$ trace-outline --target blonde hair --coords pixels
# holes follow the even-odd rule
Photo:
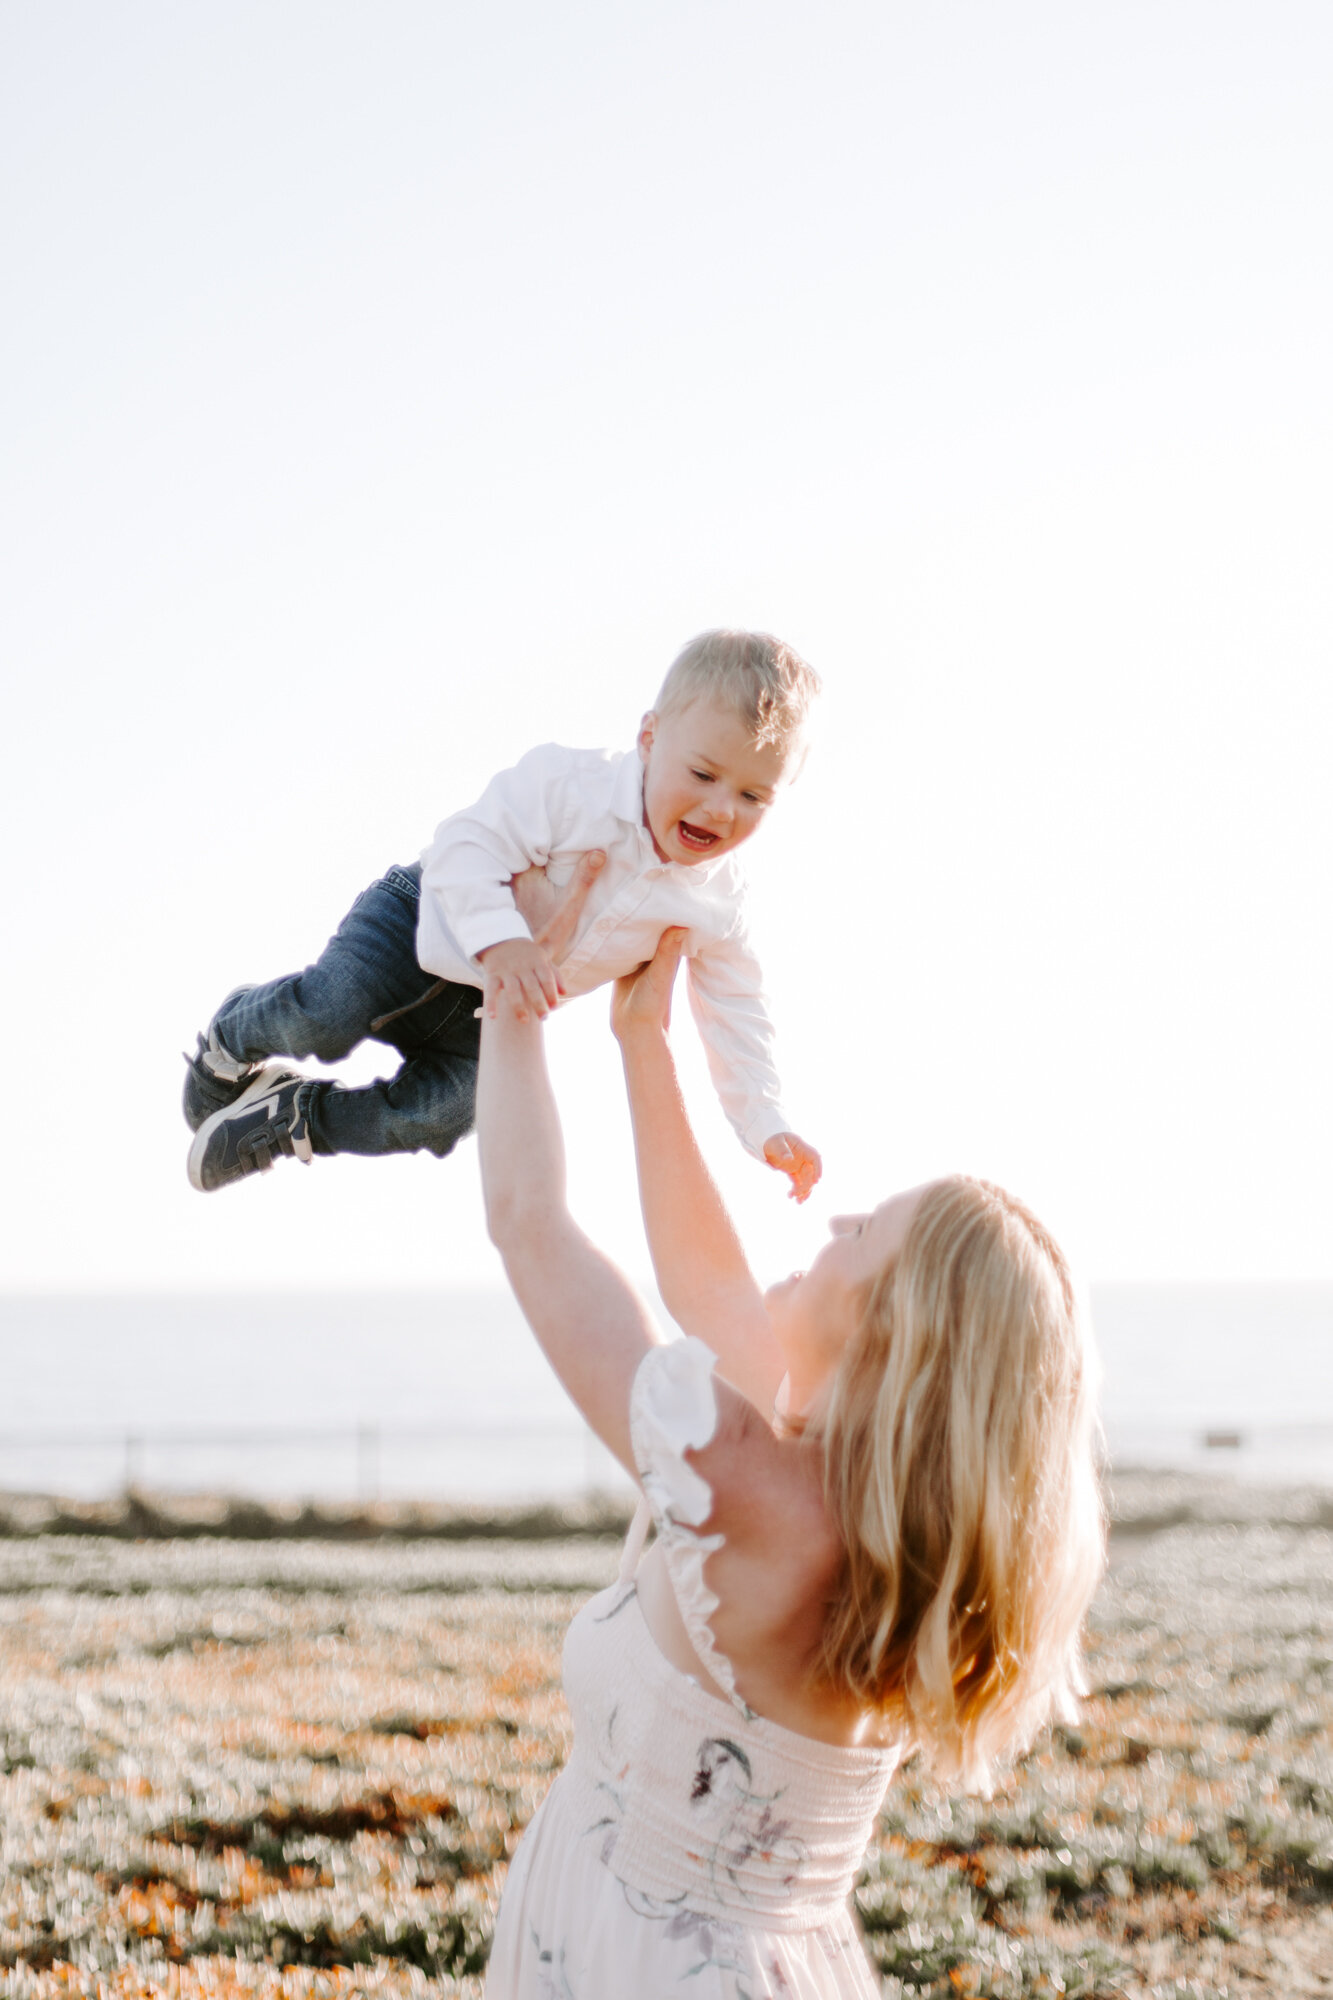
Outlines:
[[[702,697],[718,700],[732,708],[752,730],[756,743],[788,744],[802,739],[811,707],[821,688],[818,676],[793,648],[769,634],[728,629],[703,632],[686,645],[668,670],[654,707],[663,717]]]
[[[830,1682],[893,1720],[941,1777],[985,1789],[997,1759],[1023,1750],[1054,1708],[1068,1715],[1081,1688],[1080,1629],[1104,1562],[1104,1520],[1093,1457],[1096,1363],[1061,1250],[1029,1210],[997,1186],[958,1175],[926,1188],[900,1253],[869,1288],[863,1323],[840,1362],[822,1428],[827,1495],[846,1550],[842,1583],[825,1625],[822,1671]]]

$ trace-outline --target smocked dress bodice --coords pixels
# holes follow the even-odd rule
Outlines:
[[[715,1646],[708,1620],[717,1603],[704,1578],[704,1563],[721,1538],[697,1532],[711,1510],[710,1490],[683,1454],[709,1441],[717,1421],[712,1352],[695,1339],[651,1350],[634,1381],[631,1430],[644,1496],[617,1583],[587,1602],[571,1622],[564,1650],[564,1685],[575,1729],[572,1754],[520,1844],[504,1894],[487,1985],[487,2000],[668,2000],[851,2000],[876,1993],[847,1901],[897,1758],[894,1750],[846,1748],[808,1738],[752,1713],[737,1691],[731,1665]],[[660,1540],[684,1623],[722,1698],[666,1659],[644,1621],[634,1572],[649,1516]]]

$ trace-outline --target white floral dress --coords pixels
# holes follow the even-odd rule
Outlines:
[[[695,1532],[712,1507],[708,1486],[682,1454],[709,1441],[717,1424],[713,1356],[704,1343],[689,1339],[652,1350],[640,1366],[632,1396],[631,1431],[644,1494],[617,1583],[589,1601],[572,1620],[564,1648],[563,1677],[575,1729],[572,1753],[519,1845],[504,1892],[486,1986],[486,2000],[871,2000],[879,1991],[854,1930],[847,1899],[897,1759],[893,1750],[844,1748],[807,1738],[752,1713],[736,1692],[730,1664],[713,1643],[708,1621],[718,1601],[703,1579],[704,1559],[721,1541]],[[660,1651],[642,1616],[634,1573],[650,1517],[657,1527],[685,1624],[726,1702],[672,1665]]]

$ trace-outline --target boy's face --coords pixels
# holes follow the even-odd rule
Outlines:
[[[702,697],[668,716],[645,715],[637,743],[645,769],[644,818],[660,860],[692,865],[734,849],[754,834],[776,795],[791,755],[791,746],[755,742],[745,721],[727,706]]]

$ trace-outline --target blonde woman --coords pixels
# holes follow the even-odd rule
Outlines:
[[[688,1338],[667,1345],[633,1288],[573,1223],[565,1202],[561,1132],[545,1069],[541,1023],[503,1011],[484,1023],[477,1119],[488,1223],[526,1317],[574,1401],[644,1494],[618,1582],[578,1611],[565,1644],[564,1679],[575,1727],[572,1755],[520,1843],[504,1893],[487,1983],[487,2000],[868,2000],[877,1990],[849,1913],[849,1892],[897,1763],[914,1749],[951,1780],[976,1785],[1077,1690],[1080,1627],[1102,1564],[1102,1528],[1091,1451],[1091,1364],[1061,1253],[1029,1211],[998,1189],[962,1177],[934,1182],[837,1221],[810,1267],[761,1293],[699,1153],[678,1090],[668,1036],[670,990],[684,934],[668,931],[652,964],[616,988],[613,1018],[625,1065],[646,1227],[664,1302]]]

